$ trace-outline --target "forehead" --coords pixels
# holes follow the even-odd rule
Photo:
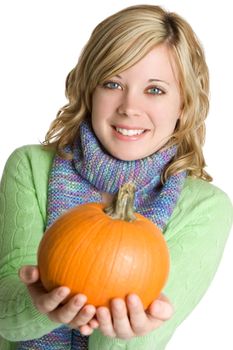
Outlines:
[[[120,74],[122,78],[131,78],[135,77],[148,79],[152,79],[152,78],[164,80],[171,82],[178,82],[178,70],[173,57],[171,50],[164,44],[155,47],[148,53],[139,61],[131,67],[124,71]]]

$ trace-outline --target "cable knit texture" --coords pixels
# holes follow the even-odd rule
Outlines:
[[[37,264],[37,248],[46,226],[47,219],[46,215],[48,178],[54,156],[53,152],[44,151],[40,145],[25,146],[15,151],[8,160],[3,173],[0,190],[0,350],[15,350],[18,341],[41,337],[55,329],[58,325],[39,313],[33,305],[25,287],[19,280],[18,275],[19,267],[26,264]],[[89,338],[88,350],[163,350],[177,327],[188,315],[202,298],[213,278],[219,264],[232,223],[233,214],[232,205],[227,195],[216,187],[202,180],[187,178],[183,188],[178,202],[164,231],[164,236],[168,244],[171,260],[171,270],[167,284],[163,292],[169,297],[175,307],[175,312],[172,318],[156,330],[143,337],[137,337],[127,341],[116,338],[112,339],[104,336],[97,330]]]

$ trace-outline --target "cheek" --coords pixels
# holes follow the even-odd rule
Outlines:
[[[151,113],[153,120],[154,123],[161,126],[173,128],[173,130],[179,116],[180,112],[179,103],[178,105],[177,101],[169,101],[164,99],[164,100],[159,103],[158,103],[151,108]]]
[[[111,114],[115,107],[116,101],[110,96],[107,97],[106,94],[98,93],[97,91],[97,93],[93,95],[92,104],[92,117],[96,118],[100,117],[102,118]]]
[[[92,101],[92,116],[98,116],[99,112],[99,111],[101,108],[101,106],[99,94],[100,93],[96,92],[93,94]]]

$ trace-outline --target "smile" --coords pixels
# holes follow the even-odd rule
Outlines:
[[[129,129],[119,128],[117,127],[115,128],[117,132],[121,134],[126,136],[130,136],[139,135],[145,132],[145,130],[141,129],[140,130],[134,129]]]
[[[138,127],[136,128],[128,127],[112,126],[113,130],[113,135],[118,139],[122,141],[135,141],[139,140],[145,136],[149,130],[147,129],[143,129]]]

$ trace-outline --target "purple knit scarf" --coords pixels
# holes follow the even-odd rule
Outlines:
[[[165,150],[159,151],[145,158],[133,161],[123,161],[113,157],[105,151],[96,137],[90,124],[87,120],[81,123],[80,132],[80,138],[77,139],[73,150],[73,160],[66,160],[58,156],[55,156],[49,180],[48,197],[48,217],[47,226],[50,226],[59,216],[70,208],[83,203],[92,202],[102,202],[102,192],[113,194],[117,192],[120,186],[129,181],[133,181],[136,186],[135,201],[135,210],[149,219],[153,222],[163,231],[176,205],[186,177],[186,172],[182,172],[173,175],[168,178],[164,185],[161,184],[161,175],[166,166],[170,163],[175,155],[177,150],[176,145]],[[16,348],[19,350],[35,350],[39,349],[54,350],[62,349],[65,350],[82,350],[87,349],[87,341],[88,337],[81,336],[79,332],[63,326],[59,328],[39,339],[21,343],[21,347]],[[38,342],[45,345],[39,347]]]

